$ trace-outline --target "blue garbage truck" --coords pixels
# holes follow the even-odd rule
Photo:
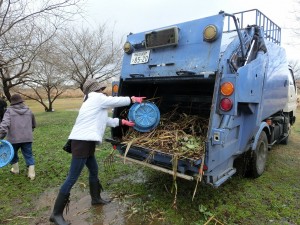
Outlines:
[[[148,99],[159,99],[158,107],[161,115],[172,110],[175,105],[177,110],[188,116],[199,116],[206,119],[207,127],[204,139],[204,153],[197,158],[180,157],[174,166],[172,151],[165,152],[161,149],[150,149],[146,147],[124,144],[123,137],[131,128],[121,126],[111,129],[111,138],[106,139],[128,160],[142,164],[161,171],[189,180],[195,180],[201,176],[203,182],[218,187],[232,176],[241,170],[255,178],[260,176],[265,170],[268,152],[274,144],[287,144],[291,128],[296,119],[297,93],[293,71],[289,66],[285,51],[281,44],[281,28],[259,10],[254,9],[231,14],[221,11],[216,15],[133,34],[129,34],[124,45],[124,53],[120,79],[114,83],[113,95],[124,96],[144,96]],[[129,109],[125,107],[113,109],[113,117],[125,117]]]

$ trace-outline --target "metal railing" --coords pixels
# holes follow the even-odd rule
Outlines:
[[[238,28],[240,29],[244,29],[252,25],[256,25],[262,28],[264,32],[264,35],[266,39],[275,43],[279,45],[281,44],[281,28],[260,11],[256,9],[251,9],[253,10],[249,10],[235,13],[232,14],[236,19],[238,23]],[[224,25],[224,32],[227,32],[236,31],[236,27],[234,23],[234,22],[230,16],[226,17],[228,18],[227,26],[227,28],[225,23]]]

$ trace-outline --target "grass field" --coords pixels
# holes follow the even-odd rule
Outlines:
[[[77,223],[75,219],[73,224],[87,225],[114,224],[135,225],[139,224],[170,225],[202,225],[212,216],[223,224],[237,224],[250,225],[254,224],[287,225],[300,225],[300,113],[298,112],[298,119],[292,129],[292,133],[288,145],[275,145],[269,153],[268,161],[265,173],[257,179],[249,179],[235,176],[218,189],[205,185],[198,187],[196,197],[192,200],[195,183],[184,180],[177,179],[178,192],[177,197],[177,209],[173,208],[174,195],[171,191],[173,178],[169,175],[129,163],[124,164],[117,157],[112,164],[106,165],[104,160],[112,150],[111,145],[104,142],[96,152],[100,168],[100,176],[107,195],[114,197],[118,205],[125,206],[121,222],[112,221],[104,223],[101,214],[106,213],[104,208],[99,214],[99,209],[90,208],[82,203],[88,196],[87,186],[88,174],[85,170],[71,193],[71,205],[82,208],[81,213],[71,214],[74,218],[78,218]],[[50,203],[42,196],[54,192],[54,197],[67,174],[71,157],[61,149],[67,138],[77,115],[82,99],[77,99],[60,99],[55,102],[54,107],[55,111],[50,113],[43,112],[43,108],[30,100],[26,101],[36,115],[38,126],[34,132],[34,142],[33,147],[36,163],[36,178],[33,182],[27,179],[24,161],[21,155],[20,160],[21,175],[17,176],[10,174],[10,166],[0,168],[0,224],[13,225],[49,224],[48,219],[54,199]],[[83,214],[87,215],[84,220],[79,218]],[[109,129],[105,135],[109,136]],[[79,191],[83,195],[77,195]],[[208,224],[219,224],[212,222]]]

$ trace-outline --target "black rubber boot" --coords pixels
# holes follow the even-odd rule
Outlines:
[[[70,194],[67,194],[59,193],[55,202],[54,208],[49,220],[57,225],[69,225],[70,223],[66,221],[65,220],[63,217],[63,211],[66,206],[68,211],[68,205],[70,200],[69,199]]]
[[[111,202],[111,200],[103,200],[100,194],[102,190],[103,192],[103,188],[100,182],[90,182],[90,193],[92,201],[91,202],[92,205],[103,205],[107,204]]]

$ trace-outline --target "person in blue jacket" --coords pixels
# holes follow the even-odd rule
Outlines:
[[[141,103],[144,97],[114,97],[105,95],[102,91],[106,88],[106,86],[94,79],[88,79],[83,86],[84,100],[72,130],[69,136],[69,140],[71,140],[71,148],[72,158],[68,176],[62,185],[60,189],[54,205],[53,211],[50,217],[50,221],[58,225],[64,225],[68,224],[63,217],[63,210],[68,203],[71,189],[78,179],[85,165],[89,171],[89,185],[92,205],[102,204],[106,204],[110,202],[102,199],[100,194],[103,189],[98,177],[98,165],[94,154],[96,145],[102,142],[102,141],[106,126],[114,127],[122,125],[130,126],[130,127],[135,125],[133,122],[122,119],[108,117],[108,109],[118,107],[126,106],[136,102]]]

